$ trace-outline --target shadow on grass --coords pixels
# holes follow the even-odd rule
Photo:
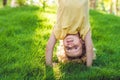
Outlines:
[[[45,80],[55,80],[54,71],[53,72],[53,67],[46,66],[45,72],[46,78],[45,76]]]
[[[111,69],[107,68],[103,68],[99,67],[95,66],[97,67],[94,66],[89,68],[82,64],[72,63],[68,64],[64,64],[60,65],[60,68],[59,68],[62,74],[63,74],[60,78],[59,80],[120,80],[119,73],[117,73]]]
[[[65,64],[60,64],[60,68],[59,68],[62,74],[65,74],[63,75],[62,75],[60,80],[81,80],[79,79],[83,80],[87,80],[84,78],[84,74],[88,69],[84,64],[72,63],[69,63]]]

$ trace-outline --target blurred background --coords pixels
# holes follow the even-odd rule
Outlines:
[[[105,13],[117,15],[119,16],[120,14],[120,0],[90,0],[90,1],[89,5],[91,9],[99,10],[100,11],[104,11]],[[5,6],[9,6],[14,7],[26,5],[32,5],[39,6],[45,8],[46,6],[55,5],[56,5],[57,1],[58,0],[0,0],[0,8],[3,8]]]

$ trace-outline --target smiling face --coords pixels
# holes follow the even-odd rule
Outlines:
[[[82,42],[78,34],[74,34],[72,35],[67,35],[63,41],[64,49],[67,56],[72,57],[77,57],[81,55],[82,53]]]

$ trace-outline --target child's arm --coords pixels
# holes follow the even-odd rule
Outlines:
[[[56,43],[56,41],[57,41],[53,32],[52,33],[48,41],[46,48],[46,65],[51,66],[52,66],[52,59],[54,47]]]
[[[86,60],[87,63],[86,64],[88,67],[92,66],[93,54],[93,42],[92,44],[91,34],[90,30],[89,30],[85,38],[85,43],[86,49],[87,61]]]

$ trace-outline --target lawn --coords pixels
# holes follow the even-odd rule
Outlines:
[[[93,66],[89,68],[82,64],[73,63],[65,64],[57,63],[53,68],[45,66],[45,47],[53,26],[55,22],[56,12],[56,8],[54,7],[47,7],[44,11],[42,8],[31,6],[22,6],[24,7],[10,8],[11,7],[0,8],[0,80],[119,80],[120,78],[120,50],[120,46],[118,45],[120,42],[120,17],[115,16],[92,10],[90,12],[90,19],[92,34],[93,43],[96,50],[97,59],[93,62]],[[58,62],[54,51],[54,56],[53,61]]]

